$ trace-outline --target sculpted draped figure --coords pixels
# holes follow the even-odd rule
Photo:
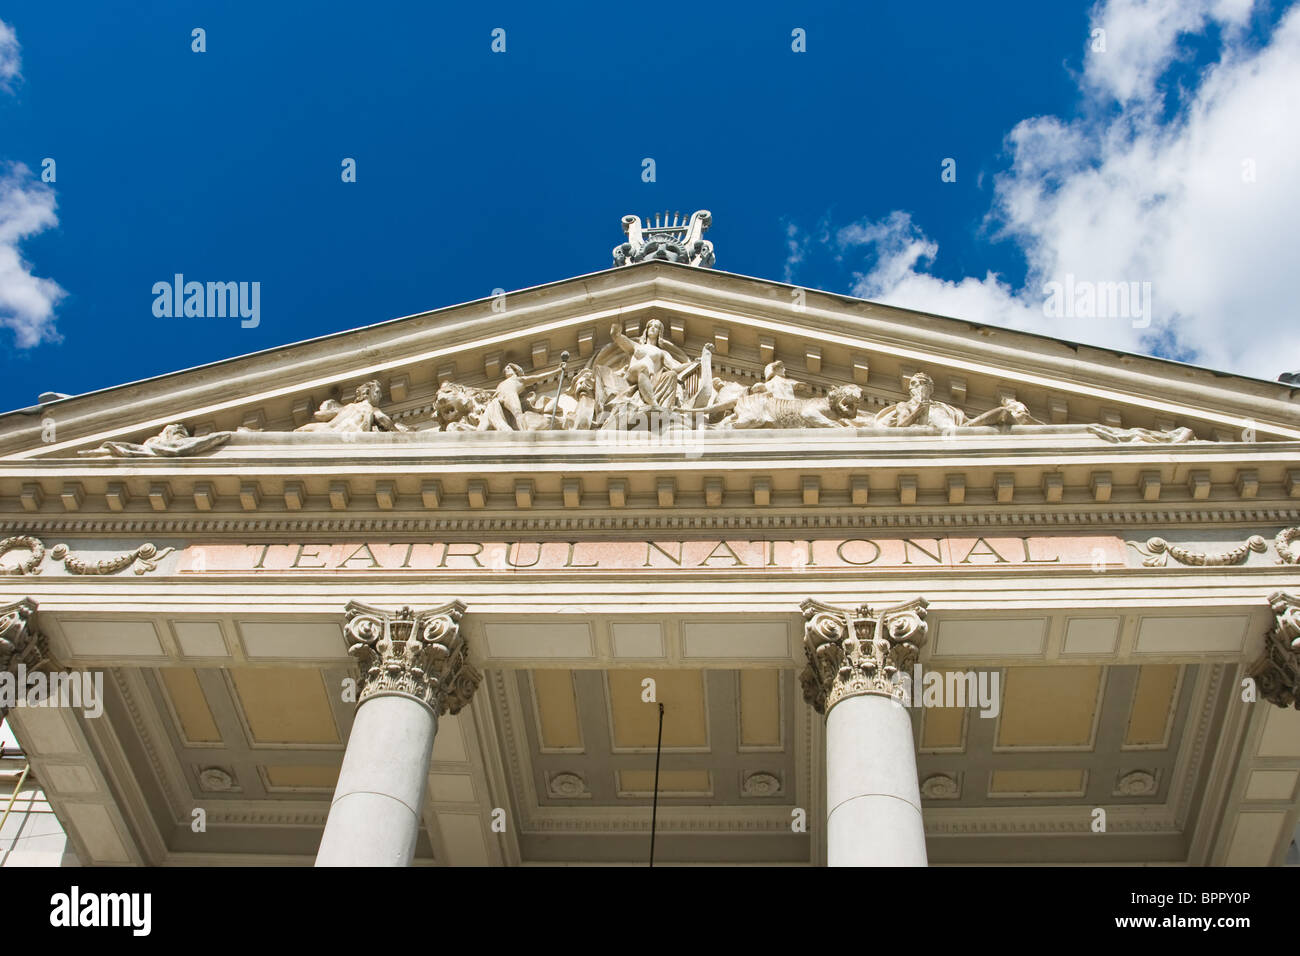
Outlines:
[[[758,383],[750,390],[704,408],[678,410],[711,415],[721,412],[727,413],[712,427],[724,429],[841,427],[854,425],[863,401],[861,389],[855,385],[835,386],[823,397],[788,398],[762,388],[767,383]]]
[[[875,424],[886,427],[931,426],[947,431],[957,427],[969,427],[991,424],[1044,424],[1031,416],[1024,404],[1009,398],[1003,398],[998,407],[970,419],[960,408],[933,400],[934,382],[926,373],[917,373],[909,379],[909,400],[886,407],[875,416]]]
[[[784,361],[776,360],[766,365],[764,371],[764,382],[754,384],[749,391],[756,393],[766,393],[780,399],[808,398],[813,395],[811,387],[806,384],[787,377]]]
[[[476,388],[449,381],[442,382],[435,397],[434,414],[439,428],[444,431],[523,431],[544,430],[550,427],[551,399],[542,400],[530,391],[539,383],[556,376],[559,367],[527,376],[516,362],[505,365],[503,379],[492,389]]]
[[[126,442],[109,441],[94,449],[79,451],[79,455],[99,457],[105,456],[118,457],[184,457],[206,453],[228,442],[232,433],[227,431],[212,433],[204,436],[194,437],[183,424],[175,423],[164,427],[160,434],[148,438],[141,444]]]
[[[634,388],[642,403],[648,407],[667,408],[677,404],[677,372],[689,364],[683,355],[679,359],[666,348],[662,338],[663,326],[659,319],[650,319],[639,340],[634,341],[626,336],[616,323],[610,329],[613,342],[630,357],[625,373],[627,382]]]
[[[406,425],[394,421],[380,409],[379,404],[382,399],[382,387],[378,381],[373,380],[356,387],[355,401],[344,405],[333,399],[323,402],[315,414],[316,421],[297,427],[296,432],[320,432],[349,433],[386,431],[405,432],[411,431]]]
[[[724,429],[836,427],[854,425],[863,401],[861,389],[855,385],[844,385],[833,388],[823,397],[815,397],[811,387],[786,376],[784,362],[777,360],[766,364],[763,380],[746,389],[737,383],[714,382],[715,402],[703,408],[678,410],[684,412],[694,411],[711,416],[726,413],[712,427]]]
[[[540,382],[556,374],[556,369],[531,375],[524,375],[522,367],[515,363],[508,363],[504,368],[505,378],[496,386],[491,399],[487,402],[478,426],[479,430],[493,430],[502,431],[529,430],[529,424],[525,423],[522,396],[525,391]]]

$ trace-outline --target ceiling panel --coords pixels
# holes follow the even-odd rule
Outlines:
[[[611,718],[614,750],[655,749],[659,730],[659,712],[656,703],[664,704],[663,749],[708,749],[709,743],[703,671],[697,670],[626,669],[606,671],[608,696]],[[655,702],[649,702],[643,699],[646,679],[654,681]]]
[[[255,744],[339,744],[341,740],[320,671],[306,668],[231,668],[229,674],[247,727]]]
[[[159,673],[184,739],[194,743],[219,743],[222,738],[209,705],[204,695],[196,673],[192,668],[161,668]]]
[[[1057,665],[1050,667],[1009,667],[1005,669],[1002,707],[997,744],[998,748],[1086,748],[1091,745],[1097,715],[1103,668],[1099,665]]]

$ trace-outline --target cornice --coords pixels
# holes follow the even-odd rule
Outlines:
[[[436,534],[470,539],[485,533],[503,534],[510,540],[524,533],[547,541],[580,532],[602,538],[627,533],[669,532],[707,536],[714,532],[773,532],[780,534],[887,529],[942,529],[946,531],[1066,527],[1103,529],[1120,526],[1173,527],[1240,525],[1252,528],[1300,521],[1300,507],[1237,507],[1031,511],[1004,509],[839,511],[821,513],[737,510],[733,515],[706,511],[664,514],[654,512],[571,514],[468,514],[347,517],[296,516],[292,517],[110,517],[0,516],[0,534],[131,535],[264,535],[377,534],[404,536]]]

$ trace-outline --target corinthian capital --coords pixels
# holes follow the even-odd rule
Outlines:
[[[459,623],[466,606],[458,600],[438,608],[416,612],[407,607],[393,612],[352,601],[347,607],[345,631],[349,644],[349,652],[361,664],[361,685],[358,704],[370,697],[388,694],[412,697],[431,707],[436,714],[456,713],[466,705],[482,678],[469,662],[466,642],[459,632]]]
[[[30,671],[47,669],[51,662],[46,638],[39,630],[35,620],[36,602],[26,598],[18,602],[0,606],[0,671],[15,673],[20,664]]]
[[[904,699],[906,675],[916,661],[927,634],[927,601],[920,597],[876,613],[865,605],[853,610],[840,608],[809,599],[801,604],[805,620],[804,646],[807,663],[800,677],[805,700],[823,715],[843,698],[869,694]]]
[[[35,618],[37,603],[27,597],[15,603],[0,606],[0,673],[10,673],[24,685],[23,672],[47,671],[53,668],[54,663],[50,656],[46,637],[39,631]],[[8,708],[0,701],[0,720],[6,716]]]
[[[1250,676],[1255,679],[1262,697],[1280,707],[1300,709],[1300,598],[1279,590],[1268,597],[1274,616],[1273,627],[1266,636],[1263,654],[1250,669]]]

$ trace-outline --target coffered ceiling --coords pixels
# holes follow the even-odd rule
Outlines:
[[[660,702],[664,707],[655,857],[662,863],[817,863],[823,861],[823,723],[800,698],[795,669],[787,667],[666,667],[649,660],[644,666],[492,668],[469,709],[440,721],[417,863],[642,863],[647,857]],[[1079,664],[978,667],[1000,690],[987,717],[976,707],[921,707],[911,710],[932,863],[1186,861],[1230,690],[1233,664]],[[347,666],[292,666],[168,667],[111,671],[107,713],[121,757],[170,859],[227,858],[310,863],[321,832],[349,730],[353,705],[342,698]],[[194,808],[204,808],[208,827],[200,833],[190,826]],[[1106,810],[1106,832],[1092,829],[1098,807]],[[1256,789],[1279,782],[1262,776]]]

